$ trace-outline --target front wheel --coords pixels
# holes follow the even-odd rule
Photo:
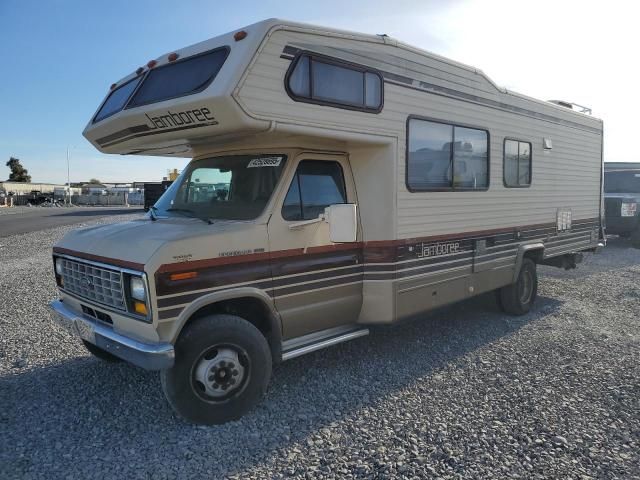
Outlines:
[[[178,414],[188,421],[201,424],[219,424],[238,419],[258,403],[264,394],[270,379],[272,367],[272,360],[269,346],[264,336],[256,327],[240,317],[229,315],[212,315],[197,319],[185,328],[175,345],[176,362],[172,368],[161,372],[161,384],[167,400]]]
[[[516,282],[501,288],[498,293],[500,301],[500,305],[505,312],[514,315],[523,315],[529,312],[537,296],[537,288],[538,282],[536,264],[530,258],[524,258],[523,262]]]

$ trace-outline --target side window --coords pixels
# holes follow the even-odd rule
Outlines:
[[[383,86],[381,74],[366,67],[345,62],[335,59],[307,54],[303,54],[292,64],[285,80],[290,96],[296,101],[340,107],[376,113],[382,109],[383,101]]]
[[[457,190],[483,190],[488,188],[489,180],[488,131],[417,119],[410,119],[408,124],[407,187],[412,191]]]
[[[506,139],[504,143],[504,162],[503,166],[504,178],[504,185],[507,187],[525,187],[530,186],[531,182],[532,163],[531,154],[531,143]]]
[[[282,211],[283,219],[292,221],[316,219],[329,205],[346,203],[345,183],[342,168],[338,162],[328,161],[304,160],[299,164],[283,204]]]

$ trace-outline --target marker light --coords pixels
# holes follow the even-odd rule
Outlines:
[[[156,60],[151,60],[147,63],[147,67],[150,69],[156,66],[157,62]]]
[[[135,303],[134,301],[134,309],[136,313],[146,316],[148,313],[147,307],[144,303],[136,301]]]
[[[234,36],[233,35],[235,41],[239,41],[242,40],[247,37],[247,32],[243,30],[235,33]]]
[[[170,275],[170,280],[174,281],[179,280],[184,280],[196,278],[198,274],[197,273],[196,271],[191,271],[189,272],[175,273]]]
[[[168,61],[171,62],[172,62],[178,59],[179,55],[176,53],[174,52],[168,55]]]
[[[140,75],[144,70],[144,68],[142,67],[140,67],[135,71],[136,75]]]
[[[113,90],[117,85],[118,84],[114,83],[112,85],[111,83],[110,90]]]

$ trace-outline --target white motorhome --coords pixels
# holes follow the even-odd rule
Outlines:
[[[499,88],[481,71],[413,47],[383,35],[367,35],[271,19],[159,57],[114,84],[83,133],[100,152],[117,154],[192,157],[190,164],[145,217],[128,223],[93,227],[72,232],[54,247],[54,265],[61,299],[52,303],[55,318],[83,340],[89,350],[101,359],[123,359],[144,368],[160,370],[165,395],[176,411],[191,422],[216,423],[239,417],[255,404],[266,390],[273,363],[367,334],[368,326],[393,323],[483,292],[496,291],[500,306],[509,314],[525,314],[533,306],[537,287],[536,264],[574,267],[584,251],[595,251],[604,241],[601,218],[602,121],[562,105],[537,100]]]

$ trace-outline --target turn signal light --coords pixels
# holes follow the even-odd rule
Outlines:
[[[170,275],[170,280],[174,281],[179,280],[183,280],[196,278],[198,274],[194,271],[190,271],[192,272],[187,272],[175,273]]]
[[[157,62],[156,60],[151,60],[147,63],[147,67],[150,69],[156,66]]]
[[[136,313],[146,316],[148,313],[146,305],[142,302],[136,302],[138,301],[134,302],[134,309]]]
[[[175,61],[180,56],[176,53],[174,52],[168,55],[168,61],[171,62]]]

